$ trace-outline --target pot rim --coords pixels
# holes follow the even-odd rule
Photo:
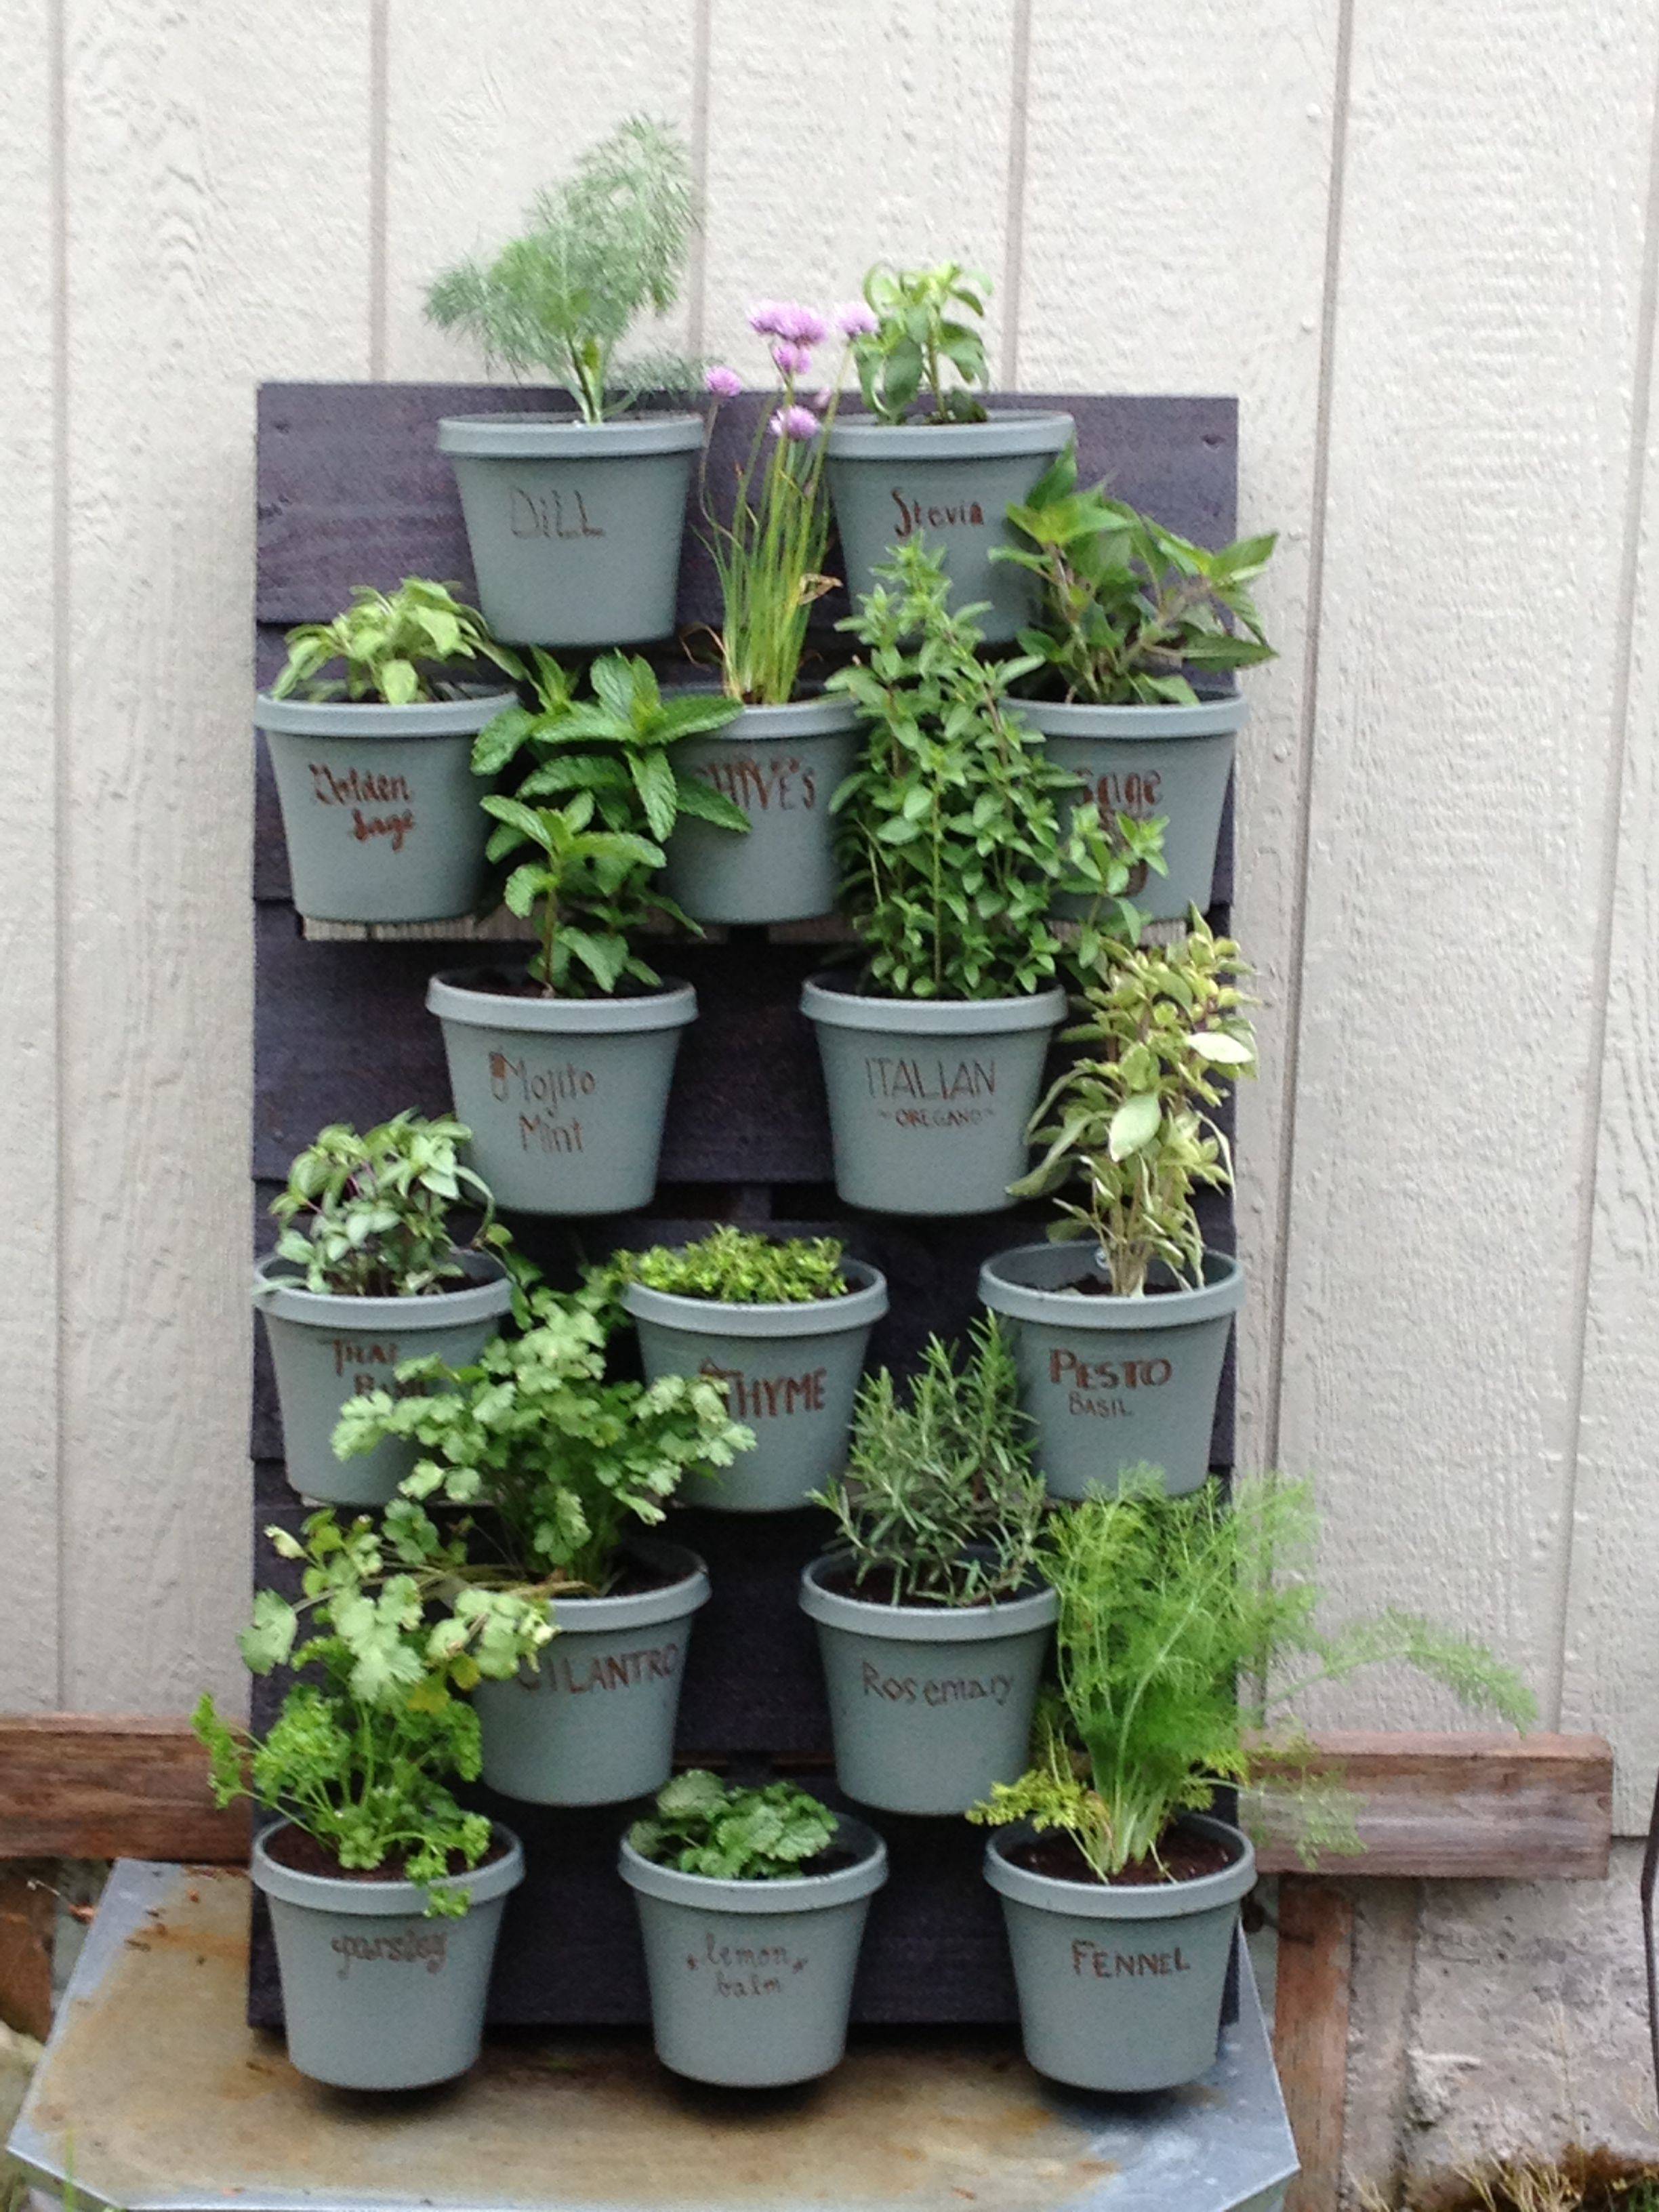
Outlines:
[[[1058,1593],[1044,1585],[1014,1597],[970,1607],[895,1606],[872,1600],[856,1599],[823,1587],[821,1571],[851,1557],[842,1549],[820,1554],[802,1569],[799,1589],[801,1609],[814,1621],[859,1636],[923,1644],[968,1644],[1047,1631],[1059,1615]]]
[[[373,1918],[424,1917],[428,1891],[444,1892],[464,1888],[471,1892],[469,1911],[505,1895],[521,1883],[525,1875],[524,1855],[518,1837],[501,1821],[493,1823],[493,1837],[505,1839],[509,1848],[501,1857],[464,1874],[444,1876],[427,1886],[405,1880],[359,1881],[314,1875],[283,1866],[269,1856],[266,1838],[298,1824],[283,1818],[270,1824],[255,1836],[250,1856],[250,1876],[255,1886],[278,1902],[327,1913]]]
[[[702,1558],[689,1547],[667,1540],[642,1535],[629,1539],[627,1550],[661,1566],[684,1565],[676,1581],[647,1591],[612,1595],[553,1595],[550,1600],[556,1634],[546,1649],[551,1652],[565,1636],[644,1628],[690,1617],[708,1603],[713,1589],[708,1568]],[[518,1679],[528,1686],[537,1684],[541,1672],[526,1662]]]
[[[618,1872],[632,1889],[669,1903],[713,1912],[767,1915],[799,1914],[843,1905],[870,1896],[886,1881],[888,1868],[886,1846],[878,1834],[866,1823],[847,1814],[836,1814],[836,1836],[859,1849],[860,1855],[853,1865],[822,1875],[750,1880],[706,1876],[663,1866],[637,1852],[624,1832],[619,1845]]]
[[[297,1270],[297,1265],[272,1251],[256,1261],[252,1292],[253,1303],[264,1314],[326,1330],[390,1328],[400,1334],[437,1329],[510,1312],[513,1285],[501,1261],[492,1254],[462,1252],[454,1254],[469,1270],[481,1278],[460,1289],[390,1297],[311,1292],[298,1282],[286,1279],[279,1271]]]
[[[706,425],[702,415],[682,411],[665,411],[615,417],[599,424],[586,423],[573,413],[500,410],[489,413],[441,417],[437,434],[438,449],[447,455],[507,459],[640,458],[693,451],[703,444]]]
[[[469,685],[463,698],[395,705],[383,702],[323,701],[276,697],[267,690],[256,693],[253,720],[257,728],[271,733],[355,742],[434,738],[476,734],[497,715],[519,703],[515,690]]]
[[[860,719],[855,703],[842,695],[818,693],[777,704],[743,704],[732,721],[717,729],[698,732],[681,741],[681,744],[693,746],[705,743],[754,743],[787,738],[791,741],[846,736],[856,729]],[[724,696],[702,692],[696,687],[681,684],[664,687],[664,699]]]
[[[847,1258],[842,1264],[848,1276],[860,1279],[842,1297],[800,1302],[726,1303],[665,1291],[630,1281],[620,1294],[623,1308],[637,1320],[697,1334],[775,1340],[842,1334],[870,1327],[889,1310],[888,1285],[884,1273],[867,1263]]]
[[[564,998],[532,999],[507,996],[474,988],[465,979],[485,972],[483,963],[434,973],[428,981],[425,1006],[441,1021],[465,1026],[526,1035],[568,1035],[638,1034],[684,1026],[696,1018],[696,989],[688,982],[669,977],[658,989],[635,997],[580,1000]]]
[[[986,1881],[1004,1898],[1054,1914],[1085,1919],[1136,1921],[1176,1919],[1235,1904],[1255,1884],[1255,1857],[1249,1838],[1239,1828],[1208,1815],[1188,1813],[1182,1823],[1238,1844],[1238,1854],[1228,1866],[1212,1875],[1164,1884],[1129,1887],[1076,1882],[1039,1875],[1015,1865],[1006,1856],[1006,1847],[1033,1838],[1036,1832],[1028,1822],[994,1831],[987,1841],[984,1867]]]
[[[1034,729],[1048,737],[1127,743],[1235,735],[1249,716],[1249,702],[1241,693],[1236,692],[1190,705],[1153,703],[1103,704],[1016,699],[1010,702]]]
[[[870,416],[838,416],[827,433],[826,453],[830,459],[884,461],[928,459],[988,459],[1060,453],[1075,431],[1074,417],[1060,410],[1013,409],[991,410],[988,420],[978,422],[887,424]]]
[[[1232,1255],[1206,1247],[1206,1282],[1198,1289],[1166,1291],[1155,1297],[1127,1297],[1109,1293],[1087,1297],[1021,1280],[1011,1272],[1011,1263],[1021,1263],[1038,1273],[1060,1271],[1086,1249],[1085,1240],[1023,1245],[1000,1253],[981,1264],[978,1286],[981,1301],[993,1310],[1018,1320],[1085,1331],[1151,1331],[1186,1327],[1236,1313],[1243,1304],[1246,1283],[1242,1262]]]
[[[1066,1014],[1068,1000],[1064,988],[1056,986],[1036,994],[977,1000],[929,1000],[882,998],[836,988],[826,973],[805,981],[799,1006],[807,1018],[827,1026],[876,1033],[921,1036],[975,1036],[1021,1032],[1056,1027]]]

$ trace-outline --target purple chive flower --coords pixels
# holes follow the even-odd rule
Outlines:
[[[786,307],[775,301],[762,301],[751,304],[747,318],[750,328],[759,334],[783,337],[792,336],[791,331],[786,328],[784,319],[789,311]]]
[[[834,387],[826,386],[819,389],[812,397],[811,404],[817,411],[821,414],[827,410],[837,396]]]
[[[820,427],[817,418],[808,408],[798,404],[777,410],[770,419],[769,428],[775,436],[799,442],[807,441],[816,435]]]
[[[707,370],[704,380],[706,387],[710,393],[721,399],[731,399],[738,396],[743,388],[741,377],[732,368],[716,364]]]
[[[805,375],[811,367],[811,355],[806,345],[787,340],[781,340],[772,347],[772,358],[780,372],[787,376]]]
[[[824,318],[811,308],[798,303],[786,303],[780,311],[781,335],[803,347],[811,347],[822,343],[828,334],[829,326]]]
[[[876,315],[865,302],[860,301],[844,304],[836,310],[836,319],[838,327],[844,336],[850,339],[873,334],[878,326]]]

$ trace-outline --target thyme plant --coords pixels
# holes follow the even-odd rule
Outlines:
[[[1045,1482],[1033,1472],[1030,1421],[1019,1408],[1018,1376],[1010,1341],[994,1315],[970,1330],[966,1359],[936,1337],[929,1340],[921,1365],[903,1392],[885,1368],[866,1379],[857,1400],[848,1469],[814,1497],[835,1518],[838,1541],[851,1556],[854,1587],[877,1583],[890,1603],[969,1606],[1019,1594],[1033,1579],[1047,1510]]]
[[[1213,552],[1193,544],[1097,487],[1079,493],[1074,442],[1058,457],[1024,503],[1010,506],[1007,519],[1026,544],[994,548],[990,557],[1023,566],[1041,580],[1041,621],[1019,635],[1022,650],[1039,663],[1043,695],[1092,704],[1197,702],[1185,669],[1227,672],[1272,659],[1251,589],[1275,550],[1276,535],[1249,537]]]
[[[1294,1820],[1304,1858],[1355,1847],[1352,1799],[1335,1778],[1315,1770],[1312,1747],[1291,1708],[1308,1690],[1378,1664],[1407,1665],[1449,1689],[1465,1706],[1525,1729],[1536,1711],[1530,1691],[1486,1650],[1413,1614],[1392,1610],[1328,1631],[1319,1623],[1320,1593],[1307,1574],[1319,1528],[1310,1485],[1264,1475],[1236,1482],[1229,1499],[1213,1484],[1181,1498],[1165,1497],[1158,1471],[1142,1469],[1113,1498],[1092,1497],[1058,1517],[1042,1568],[1059,1594],[1058,1695],[1038,1721],[1033,1766],[1017,1784],[999,1786],[968,1817],[989,1826],[1022,1820],[1071,1836],[1095,1877],[1104,1881],[1143,1862],[1158,1869],[1165,1838],[1184,1812],[1206,1810],[1223,1785],[1267,1786]]]
[[[1056,1240],[1090,1238],[1115,1296],[1141,1297],[1155,1267],[1161,1266],[1177,1285],[1196,1288],[1202,1281],[1204,1248],[1194,1199],[1199,1188],[1227,1188],[1232,1179],[1231,1147],[1212,1114],[1232,1082],[1255,1071],[1254,1037],[1237,979],[1248,973],[1233,940],[1218,937],[1197,917],[1183,939],[1165,948],[1107,943],[1098,970],[1083,993],[1085,1019],[1062,1033],[1062,1041],[1084,1047],[1036,1109],[1031,1139],[1047,1148],[1036,1167],[1009,1188],[1018,1198],[1045,1196],[1079,1184],[1081,1196],[1058,1199],[1061,1217],[1048,1231]]]
[[[331,1510],[309,1515],[298,1538],[274,1526],[265,1533],[279,1556],[301,1566],[302,1595],[296,1603],[268,1588],[257,1593],[252,1622],[240,1639],[246,1664],[261,1676],[284,1664],[314,1677],[289,1687],[278,1717],[264,1738],[224,1718],[204,1694],[192,1723],[210,1753],[212,1788],[221,1806],[244,1796],[288,1818],[349,1869],[380,1870],[425,1885],[479,1863],[491,1842],[489,1818],[461,1810],[450,1783],[475,1780],[482,1769],[477,1719],[463,1694],[483,1678],[509,1679],[554,1633],[546,1604],[508,1593],[461,1588],[448,1604],[438,1599],[459,1559],[419,1518],[393,1506],[380,1528],[364,1516],[343,1527]],[[465,1890],[428,1891],[428,1913],[458,1916],[468,1906]]]
[[[957,264],[951,262],[910,271],[878,264],[866,274],[862,292],[868,312],[854,330],[854,359],[866,405],[880,422],[895,425],[906,420],[920,398],[926,404],[915,420],[933,423],[983,422],[988,412],[972,388],[988,381],[988,364],[982,337],[975,325],[983,316],[989,283]]]
[[[679,1870],[720,1879],[772,1880],[796,1877],[834,1843],[836,1819],[821,1802],[787,1780],[756,1788],[726,1785],[710,1771],[692,1769],[675,1777],[659,1792],[653,1814],[633,1824],[628,1839],[640,1856]]]
[[[724,1223],[697,1242],[678,1248],[658,1246],[641,1252],[615,1254],[611,1265],[617,1277],[669,1294],[737,1304],[802,1304],[846,1296],[851,1288],[843,1271],[844,1247],[836,1238],[780,1239]]]
[[[649,388],[685,389],[693,380],[690,364],[660,350],[624,362],[618,349],[646,310],[659,319],[677,302],[696,222],[689,151],[680,136],[665,125],[635,116],[580,157],[570,177],[536,197],[523,234],[487,263],[468,258],[437,278],[428,293],[427,314],[438,327],[465,332],[478,344],[488,365],[501,364],[518,375],[544,374],[569,391],[581,421],[596,424],[629,409]]]

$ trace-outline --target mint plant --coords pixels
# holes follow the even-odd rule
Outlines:
[[[1047,1514],[1046,1484],[1033,1470],[1030,1422],[1019,1407],[1018,1375],[1008,1337],[994,1315],[970,1330],[966,1358],[936,1337],[929,1340],[920,1368],[902,1391],[885,1368],[866,1379],[858,1397],[847,1471],[814,1497],[835,1519],[838,1543],[850,1556],[855,1595],[875,1595],[895,1605],[970,1606],[1019,1594],[1032,1583]]]
[[[257,1593],[252,1622],[240,1639],[246,1664],[258,1675],[283,1665],[315,1676],[289,1688],[277,1719],[263,1739],[224,1718],[204,1694],[191,1723],[210,1753],[212,1789],[222,1807],[242,1796],[284,1816],[328,1850],[343,1869],[377,1870],[426,1886],[480,1861],[491,1843],[489,1818],[461,1809],[449,1785],[477,1778],[481,1763],[477,1717],[463,1695],[483,1678],[507,1679],[535,1657],[554,1632],[545,1601],[464,1587],[447,1605],[440,1601],[460,1556],[419,1517],[394,1505],[379,1528],[365,1516],[343,1527],[331,1510],[308,1515],[299,1539],[275,1527],[265,1532],[278,1556],[302,1565],[302,1597],[296,1605],[269,1588]],[[460,1915],[469,1904],[465,1889],[427,1890],[428,1914]]]
[[[456,1369],[430,1356],[400,1364],[398,1385],[433,1394],[400,1396],[382,1389],[346,1401],[335,1432],[335,1451],[344,1460],[391,1437],[416,1443],[422,1454],[401,1488],[411,1506],[430,1499],[472,1510],[468,1572],[483,1588],[531,1589],[543,1594],[605,1594],[623,1568],[629,1535],[658,1525],[684,1475],[726,1466],[754,1439],[728,1416],[724,1393],[716,1382],[675,1375],[650,1384],[607,1379],[606,1344],[617,1317],[599,1273],[580,1291],[562,1295],[540,1287],[528,1297],[528,1326],[520,1337],[488,1345],[475,1363]],[[438,1540],[422,1513],[416,1522],[428,1541]]]
[[[685,389],[694,379],[690,364],[659,349],[625,362],[618,353],[629,331],[647,309],[659,319],[676,305],[696,223],[689,149],[678,134],[665,125],[635,116],[580,157],[570,177],[535,198],[523,233],[487,263],[468,258],[435,280],[427,295],[427,315],[441,329],[460,331],[476,340],[489,366],[501,364],[518,375],[544,374],[568,390],[582,422],[598,423],[626,410],[649,388]]]
[[[857,615],[841,624],[862,641],[866,658],[830,678],[830,688],[852,698],[870,726],[863,756],[830,802],[840,820],[846,910],[865,951],[864,988],[891,998],[978,1000],[1036,993],[1054,982],[1064,946],[1048,916],[1056,891],[1081,891],[1090,902],[1074,954],[1091,963],[1112,932],[1136,933],[1139,918],[1127,895],[1133,871],[1143,860],[1161,865],[1162,825],[1120,817],[1113,832],[1103,830],[1092,807],[1066,805],[1079,779],[1052,763],[1009,697],[1010,685],[1033,664],[981,660],[975,608],[951,609],[944,558],[914,538],[898,548]]]
[[[312,701],[338,697],[399,706],[457,696],[470,672],[489,663],[516,681],[523,672],[517,654],[494,641],[480,611],[454,599],[448,586],[421,578],[405,578],[393,594],[362,586],[353,592],[350,606],[329,623],[299,625],[287,632],[288,659],[271,689],[279,700],[301,691]],[[321,672],[337,661],[343,665],[343,679],[325,678]]]
[[[927,404],[916,420],[934,423],[984,422],[988,412],[971,387],[987,384],[988,367],[983,339],[975,325],[983,317],[989,283],[954,262],[905,271],[878,263],[866,273],[862,293],[869,314],[856,318],[853,352],[865,404],[879,421],[893,425],[905,421],[920,398]]]
[[[1010,507],[1007,519],[1026,544],[993,549],[991,558],[1023,566],[1040,580],[1042,596],[1041,623],[1019,633],[1021,650],[1039,664],[1042,696],[1092,704],[1196,703],[1197,696],[1183,670],[1231,671],[1273,659],[1250,588],[1275,550],[1276,535],[1251,536],[1213,552],[1193,544],[1097,487],[1079,493],[1074,442],[1059,456],[1024,502]]]
[[[1090,1238],[1115,1296],[1140,1297],[1158,1265],[1181,1287],[1197,1287],[1203,1280],[1204,1246],[1194,1200],[1200,1188],[1226,1188],[1232,1182],[1231,1148],[1212,1114],[1234,1081],[1255,1071],[1255,1042],[1237,979],[1248,973],[1236,945],[1196,918],[1185,938],[1169,946],[1139,947],[1109,943],[1083,996],[1085,1018],[1062,1033],[1062,1042],[1084,1047],[1036,1109],[1031,1139],[1047,1148],[1034,1170],[1009,1188],[1017,1198],[1042,1197],[1079,1184],[1080,1196],[1058,1199],[1061,1217],[1048,1231],[1054,1240]]]
[[[633,1824],[628,1839],[641,1856],[682,1871],[719,1879],[758,1881],[797,1878],[836,1841],[836,1818],[821,1802],[787,1780],[757,1788],[727,1786],[710,1771],[696,1769],[676,1776],[659,1792],[653,1814]]]
[[[1319,1625],[1320,1592],[1306,1573],[1319,1529],[1309,1484],[1263,1475],[1236,1482],[1228,1498],[1212,1484],[1182,1498],[1165,1497],[1157,1470],[1143,1469],[1115,1498],[1092,1497],[1056,1518],[1042,1569],[1060,1597],[1056,1637],[1059,1692],[1040,1720],[1033,1766],[1017,1784],[999,1786],[968,1818],[990,1826],[1020,1821],[1070,1835],[1096,1879],[1108,1881],[1143,1862],[1158,1870],[1164,1838],[1184,1812],[1207,1810],[1220,1787],[1272,1788],[1275,1807],[1292,1820],[1304,1859],[1357,1848],[1352,1799],[1337,1778],[1315,1770],[1313,1747],[1291,1709],[1308,1690],[1378,1664],[1406,1664],[1451,1690],[1465,1706],[1525,1729],[1536,1711],[1531,1692],[1486,1650],[1415,1615],[1393,1610],[1329,1631]]]
[[[680,1248],[654,1247],[641,1252],[616,1253],[611,1262],[617,1278],[669,1294],[735,1304],[801,1304],[846,1296],[852,1290],[843,1271],[844,1247],[836,1238],[779,1239],[725,1223],[696,1243]]]
[[[414,1297],[430,1294],[468,1276],[461,1252],[490,1252],[519,1273],[509,1231],[495,1220],[493,1198],[486,1184],[459,1157],[471,1132],[451,1115],[429,1120],[408,1109],[362,1135],[349,1124],[329,1125],[292,1161],[288,1184],[269,1208],[281,1226],[276,1255],[302,1271],[307,1291],[332,1296]],[[476,1206],[483,1218],[467,1245],[455,1243],[448,1218],[453,1206]]]

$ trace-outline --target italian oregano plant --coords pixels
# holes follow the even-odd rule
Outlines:
[[[611,1263],[618,1281],[632,1281],[667,1294],[738,1304],[795,1304],[846,1296],[852,1288],[843,1271],[844,1247],[835,1238],[780,1239],[724,1223],[697,1242],[678,1248],[656,1246],[642,1252],[615,1254]]]
[[[1019,1407],[1017,1370],[1008,1338],[994,1315],[971,1330],[965,1356],[933,1337],[915,1374],[902,1389],[885,1368],[866,1379],[857,1400],[848,1468],[814,1498],[835,1519],[837,1542],[849,1556],[855,1593],[899,1605],[971,1606],[1017,1595],[1031,1584],[1047,1514],[1047,1486],[1034,1471],[1030,1424]]]
[[[411,576],[390,595],[367,586],[354,590],[349,606],[328,623],[302,624],[287,632],[288,659],[272,687],[274,697],[283,698],[300,691],[312,701],[339,698],[398,706],[453,697],[488,665],[517,680],[523,672],[518,655],[493,639],[479,611],[456,599],[447,586]],[[329,678],[322,672],[338,662],[344,676]]]
[[[999,1785],[968,1817],[990,1826],[1021,1821],[1070,1836],[1095,1877],[1105,1881],[1142,1862],[1158,1870],[1167,1836],[1184,1813],[1206,1811],[1223,1786],[1270,1791],[1277,1820],[1289,1821],[1305,1860],[1356,1848],[1353,1797],[1322,1766],[1292,1708],[1308,1691],[1377,1665],[1407,1665],[1449,1689],[1465,1706],[1525,1729],[1536,1708],[1526,1685],[1484,1649],[1414,1614],[1393,1610],[1328,1630],[1320,1623],[1321,1595],[1308,1573],[1319,1528],[1309,1484],[1263,1475],[1170,1498],[1156,1470],[1141,1469],[1113,1498],[1092,1497],[1055,1518],[1042,1569],[1059,1594],[1058,1692],[1038,1718],[1032,1768],[1013,1785]]]
[[[478,1863],[490,1844],[490,1820],[460,1808],[451,1784],[475,1780],[481,1771],[478,1721],[465,1695],[483,1678],[508,1679],[535,1657],[554,1632],[546,1603],[507,1593],[453,1587],[460,1554],[418,1516],[394,1503],[380,1527],[365,1516],[343,1526],[331,1510],[309,1515],[298,1538],[274,1526],[265,1533],[277,1555],[301,1568],[301,1597],[295,1602],[267,1587],[257,1594],[252,1622],[240,1638],[244,1662],[258,1675],[287,1665],[305,1677],[289,1688],[277,1718],[263,1738],[223,1718],[209,1695],[198,1706],[192,1724],[210,1753],[213,1790],[221,1806],[244,1796],[288,1818],[349,1869],[378,1870],[426,1886]],[[428,1890],[427,1911],[456,1916],[467,1909],[465,1889]]]
[[[787,1780],[757,1787],[726,1786],[709,1770],[692,1769],[675,1777],[659,1792],[653,1814],[633,1824],[628,1840],[641,1856],[676,1869],[713,1878],[760,1881],[796,1878],[834,1843],[836,1818],[821,1802]]]
[[[568,390],[581,421],[596,424],[627,410],[648,389],[686,390],[695,380],[690,364],[660,348],[625,361],[619,349],[641,316],[663,317],[677,304],[696,222],[689,149],[678,134],[665,125],[636,116],[580,157],[570,177],[536,197],[522,234],[488,262],[468,258],[439,277],[428,292],[427,313],[438,326],[471,337],[491,367],[500,363],[516,374],[544,374]]]
[[[1057,1198],[1061,1217],[1048,1231],[1056,1240],[1089,1239],[1115,1296],[1141,1297],[1158,1267],[1178,1286],[1196,1287],[1203,1281],[1204,1247],[1194,1201],[1200,1188],[1226,1188],[1232,1178],[1231,1147],[1213,1115],[1232,1082],[1255,1071],[1255,1042],[1238,979],[1248,972],[1235,945],[1196,918],[1184,937],[1168,947],[1109,943],[1083,997],[1084,1019],[1062,1033],[1062,1041],[1083,1048],[1036,1109],[1030,1134],[1046,1149],[1034,1170],[1009,1188],[1015,1197],[1042,1197],[1076,1188],[1079,1195]]]

